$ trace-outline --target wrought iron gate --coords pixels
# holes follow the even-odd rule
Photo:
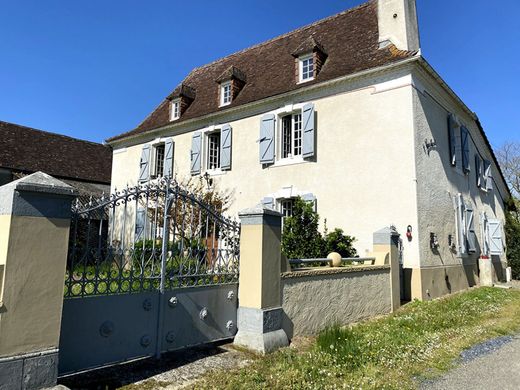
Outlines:
[[[63,375],[88,369],[148,356],[159,356],[163,352],[233,337],[236,332],[237,298],[239,254],[239,223],[224,217],[216,208],[218,202],[205,200],[183,189],[174,180],[162,179],[156,182],[125,189],[105,198],[90,201],[84,206],[78,201],[73,207],[59,353],[59,374]]]

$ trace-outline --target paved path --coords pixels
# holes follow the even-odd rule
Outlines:
[[[424,383],[420,386],[422,390],[441,390],[498,389],[505,390],[512,389],[516,390],[520,389],[520,334],[513,337],[504,337],[480,344],[463,353],[462,356],[463,363],[459,366],[436,381]]]

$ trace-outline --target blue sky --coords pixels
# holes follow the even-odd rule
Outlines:
[[[357,0],[296,1],[252,0],[195,1],[159,0],[152,1],[132,0],[60,0],[0,0],[0,119],[29,126],[99,142],[109,137],[134,128],[183,79],[190,69],[361,3]],[[516,0],[501,0],[499,6],[486,0],[417,0],[423,55],[453,89],[480,118],[492,143],[495,147],[510,139],[520,140],[520,99],[518,75],[520,56],[520,29],[517,18],[520,13],[520,2]]]

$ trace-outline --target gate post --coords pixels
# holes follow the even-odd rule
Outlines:
[[[384,265],[387,261],[390,266],[390,272],[391,306],[392,312],[400,308],[401,302],[400,270],[399,259],[399,233],[394,228],[386,227],[373,233],[373,253],[376,258],[376,264],[378,259],[382,259]]]
[[[13,389],[38,389],[56,385],[59,341],[71,208],[71,203],[74,197],[74,191],[72,187],[41,172],[38,172],[0,187],[0,383],[2,388]]]
[[[282,327],[281,286],[281,224],[282,216],[279,212],[259,206],[256,208],[243,210],[239,215],[241,222],[240,250],[239,299],[237,334],[234,340],[235,344],[263,354],[268,353],[289,344],[287,336]]]

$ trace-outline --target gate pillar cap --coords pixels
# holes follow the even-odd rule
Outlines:
[[[269,215],[282,217],[281,213],[277,211],[267,207],[263,205],[257,205],[256,207],[250,208],[245,209],[239,212],[238,214],[240,218],[244,217],[257,216]]]
[[[282,214],[279,212],[261,205],[240,211],[238,215],[243,225],[266,225],[281,226]]]
[[[76,192],[73,187],[43,172],[39,171],[30,175],[29,175],[7,184],[1,187],[2,191],[7,190],[27,191],[34,192],[74,196]]]

